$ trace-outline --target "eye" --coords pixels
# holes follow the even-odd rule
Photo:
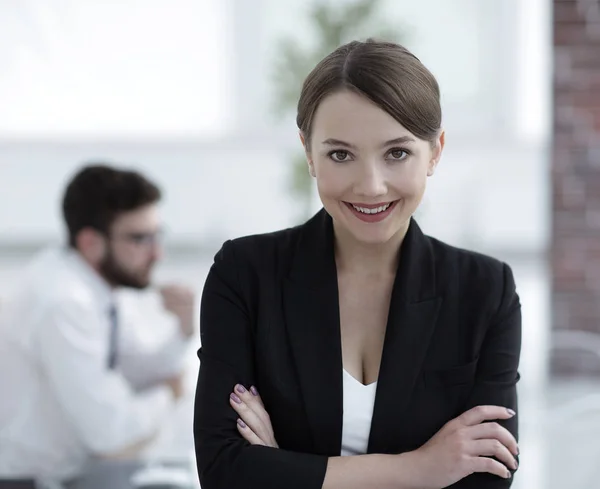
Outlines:
[[[349,159],[350,155],[348,151],[342,150],[335,150],[330,152],[329,151],[328,155],[332,160],[338,162],[342,162],[349,161]]]
[[[406,150],[399,148],[394,148],[389,151],[388,155],[389,159],[396,161],[404,160],[410,153]]]

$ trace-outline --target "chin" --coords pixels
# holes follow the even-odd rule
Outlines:
[[[350,229],[349,231],[356,241],[368,245],[381,245],[386,243],[392,239],[400,230],[383,230],[380,232],[366,232],[363,230],[354,230]]]
[[[128,277],[123,277],[121,281],[121,286],[130,288],[138,290],[143,290],[149,287],[151,282],[149,277],[130,276]]]
[[[148,288],[150,286],[151,282],[150,278],[144,278],[137,281],[137,288],[141,290]]]

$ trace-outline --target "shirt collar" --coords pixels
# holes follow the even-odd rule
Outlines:
[[[109,307],[116,302],[115,291],[101,275],[84,259],[78,251],[67,247],[64,251],[67,261],[71,264],[78,274],[91,289],[98,302],[102,308],[108,311]]]

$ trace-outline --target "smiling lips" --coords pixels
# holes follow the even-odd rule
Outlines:
[[[364,222],[374,223],[375,222],[379,222],[386,218],[392,211],[398,201],[394,201],[383,204],[367,205],[369,204],[353,204],[346,202],[344,202],[355,216]]]

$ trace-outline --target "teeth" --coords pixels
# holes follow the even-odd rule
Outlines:
[[[358,211],[362,213],[369,214],[376,214],[382,212],[386,210],[390,207],[391,203],[386,204],[377,208],[371,208],[373,209],[359,207],[352,204],[353,208]]]

